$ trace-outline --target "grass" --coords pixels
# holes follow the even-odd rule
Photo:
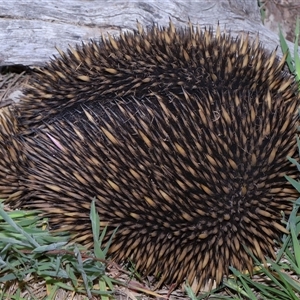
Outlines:
[[[257,2],[260,12],[262,23],[264,24],[266,17],[265,4],[263,3],[259,0],[257,0]]]
[[[298,53],[299,35],[300,28],[299,23],[299,18],[298,18],[296,23],[295,36],[294,47],[294,51],[293,56],[291,53],[281,30],[280,28],[280,32],[279,35],[280,39],[280,43],[283,54],[284,53],[287,55],[286,60],[289,70],[292,74],[294,74],[297,81],[300,82],[300,58]]]
[[[0,284],[1,288],[0,299],[23,299],[22,295],[26,295],[27,299],[42,299],[38,297],[45,294],[47,299],[53,299],[60,288],[78,294],[85,294],[90,300],[94,296],[99,296],[103,300],[107,300],[112,296],[113,284],[118,282],[107,276],[105,271],[106,267],[105,261],[109,244],[103,249],[102,242],[106,230],[99,232],[100,224],[99,217],[96,212],[94,200],[91,207],[91,218],[94,242],[94,247],[93,251],[89,251],[82,247],[68,244],[69,236],[66,234],[53,235],[43,228],[43,220],[38,216],[38,212],[32,211],[28,212],[24,211],[17,211],[7,212],[0,206],[0,253]],[[35,289],[37,282],[43,282],[41,289]]]
[[[40,217],[38,211],[10,211],[0,202],[0,300],[45,299],[79,299],[95,299],[108,300],[114,298],[114,292],[117,286],[125,286],[124,299],[137,299],[134,294],[141,293],[145,296],[158,297],[159,295],[134,281],[139,275],[133,270],[129,272],[112,262],[107,260],[107,253],[111,240],[104,246],[102,242],[107,229],[100,230],[100,221],[93,201],[91,205],[90,217],[93,236],[93,249],[87,249],[79,245],[70,243],[70,236],[63,232],[55,235],[47,230],[47,221]],[[114,274],[125,274],[126,280],[117,280],[107,274],[108,266]],[[128,283],[128,279],[133,279],[133,281]],[[161,296],[161,300],[167,297]]]

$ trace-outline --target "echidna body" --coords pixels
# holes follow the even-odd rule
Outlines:
[[[291,209],[296,193],[283,176],[295,177],[297,170],[286,158],[296,153],[297,109],[299,98],[293,77],[282,71],[284,60],[278,61],[275,53],[269,54],[256,42],[250,43],[247,37],[234,39],[228,35],[200,29],[176,30],[172,24],[167,28],[161,29],[154,27],[145,33],[141,28],[135,33],[122,34],[119,39],[110,38],[77,47],[53,60],[35,75],[21,102],[1,122],[0,196],[15,207],[37,208],[49,215],[52,228],[72,231],[76,240],[86,243],[92,242],[92,236],[89,215],[91,200],[95,197],[102,227],[108,226],[107,238],[118,227],[110,249],[111,254],[118,262],[130,258],[144,274],[160,274],[160,283],[179,283],[186,279],[191,284],[196,282],[196,291],[211,278],[219,283],[229,271],[229,266],[252,271],[252,261],[243,246],[262,259],[265,255],[274,257],[274,243],[285,230],[281,222],[283,212],[288,213]]]

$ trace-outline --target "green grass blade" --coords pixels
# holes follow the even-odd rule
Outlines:
[[[0,207],[0,216],[12,227],[19,233],[23,235],[30,243],[32,245],[35,247],[39,247],[40,245],[28,234],[20,227],[16,224],[10,216],[4,211],[2,207]]]
[[[286,60],[287,63],[290,71],[294,74],[295,72],[295,70],[292,57],[288,46],[286,41],[284,37],[281,29],[279,25],[279,32],[280,42],[281,48],[283,53],[287,55]]]
[[[296,79],[299,83],[300,77],[300,60],[298,52],[299,34],[299,18],[298,16],[296,23],[295,35],[294,52],[295,69],[295,73]]]

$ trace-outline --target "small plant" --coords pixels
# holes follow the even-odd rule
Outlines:
[[[299,82],[300,80],[300,58],[298,53],[299,33],[300,28],[299,23],[299,19],[298,17],[296,24],[295,32],[294,51],[294,55],[292,56],[286,41],[283,35],[281,28],[279,28],[280,32],[280,43],[282,51],[286,56],[286,61],[290,72],[295,75],[296,80]]]
[[[102,300],[108,300],[112,293],[114,280],[108,277],[105,272],[105,260],[109,245],[109,242],[102,251],[102,243],[106,230],[100,231],[100,222],[93,200],[91,208],[91,218],[94,242],[94,251],[89,251],[77,245],[68,245],[69,235],[62,233],[55,235],[51,234],[42,227],[44,223],[36,211],[18,211],[6,212],[1,205],[0,210],[0,289],[1,287],[0,299],[33,299],[41,299],[39,295],[46,294],[49,299],[54,299],[55,295],[60,288],[80,294],[86,294],[90,300],[95,295],[100,296]],[[45,283],[39,291],[33,289],[32,284],[41,281]]]

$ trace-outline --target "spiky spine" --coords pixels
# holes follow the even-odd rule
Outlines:
[[[274,243],[285,230],[281,223],[282,211],[288,213],[293,205],[290,199],[296,197],[295,191],[286,181],[285,174],[295,177],[296,171],[285,158],[296,153],[295,142],[298,100],[297,88],[292,77],[282,71],[284,60],[278,61],[275,53],[269,54],[256,42],[250,43],[247,37],[234,39],[217,31],[215,36],[211,30],[176,30],[172,24],[167,29],[154,27],[147,33],[141,29],[133,34],[122,34],[120,39],[108,38],[72,49],[53,61],[35,76],[22,101],[15,109],[16,119],[6,123],[13,133],[9,135],[7,127],[0,136],[1,154],[0,197],[5,198],[14,206],[24,206],[43,210],[50,218],[53,227],[77,232],[76,240],[88,243],[92,239],[89,220],[90,201],[95,196],[102,226],[108,226],[108,236],[118,227],[110,252],[119,262],[130,257],[145,274],[161,274],[159,283],[179,283],[186,278],[191,283],[196,280],[196,291],[211,278],[220,282],[230,266],[251,271],[253,262],[244,249],[243,244],[262,260],[264,255],[273,256]],[[16,168],[9,170],[10,160]]]

